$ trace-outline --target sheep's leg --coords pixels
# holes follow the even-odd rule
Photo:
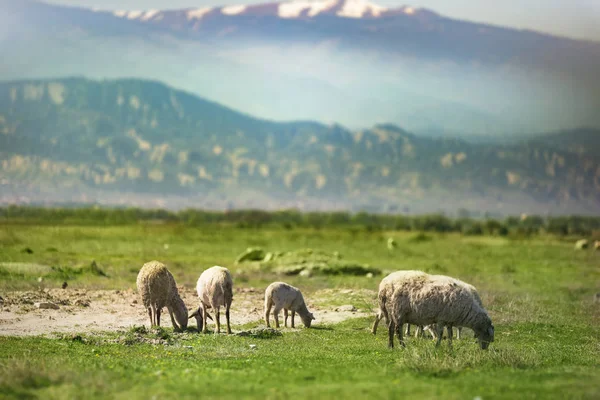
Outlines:
[[[232,304],[227,304],[226,307],[225,313],[227,325],[227,334],[231,334],[230,321],[230,305]]]
[[[207,309],[205,304],[203,303],[202,302],[203,316],[205,318],[203,328],[203,333],[207,333],[208,331],[207,324],[208,326],[208,318],[206,318],[207,314]]]
[[[423,338],[424,336],[424,327],[423,325],[419,325],[417,328],[415,335],[415,337]]]
[[[265,310],[264,317],[267,327],[270,327],[269,317],[272,305],[272,303],[269,299],[265,305]]]
[[[405,343],[403,337],[402,327],[404,323],[404,321],[401,317],[398,322],[398,327],[396,327],[396,329],[398,337],[399,342],[402,347],[405,347]]]
[[[410,336],[411,334],[410,328],[410,324],[407,324],[406,333],[407,336]]]
[[[153,314],[152,311],[152,307],[148,307],[148,312],[150,320],[151,326],[151,328],[154,324]]]
[[[453,346],[452,345],[453,335],[453,329],[452,325],[448,325],[447,327],[448,339],[449,347]]]
[[[215,309],[215,324],[216,322],[215,334],[221,333],[220,332],[220,306],[217,306]]]
[[[280,328],[279,319],[279,315],[280,309],[276,307],[275,309],[274,307],[273,316],[274,314],[275,324],[276,328]]]
[[[457,330],[457,339],[460,340],[461,338],[462,327],[458,327]]]
[[[375,320],[371,330],[372,332],[372,334],[376,335],[378,325],[382,317],[382,313],[380,312],[376,314]]]
[[[157,306],[156,311],[156,322],[157,326],[161,327],[160,326],[160,322],[161,308],[158,308]]]
[[[440,345],[443,338],[443,332],[445,324],[442,322],[438,322],[435,327],[437,336],[436,348],[437,347]]]
[[[180,332],[178,331],[183,331],[179,325],[175,320],[173,314],[172,308],[170,307],[167,308],[172,322],[172,325],[175,331]]]
[[[292,310],[291,313],[291,327],[294,328],[295,328],[295,324],[294,320],[295,316],[295,311]]]
[[[388,323],[388,347],[392,349],[394,348],[394,343],[393,338],[395,329],[395,325],[393,321],[390,321],[389,325]]]
[[[284,308],[283,310],[284,312],[284,325],[287,329],[288,325],[287,323],[288,319],[288,310]]]

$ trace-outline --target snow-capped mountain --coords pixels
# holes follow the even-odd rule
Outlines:
[[[115,16],[132,20],[149,21],[157,22],[174,15],[184,15],[189,20],[198,20],[216,15],[239,16],[275,16],[287,19],[314,18],[320,16],[335,16],[343,18],[375,18],[399,15],[413,15],[434,14],[430,11],[406,6],[395,8],[388,8],[363,0],[319,0],[313,1],[295,0],[286,2],[251,5],[235,5],[223,7],[204,7],[179,11],[162,11],[154,9],[141,11],[130,11],[124,10],[112,11]]]
[[[600,126],[600,81],[596,78],[600,65],[600,43],[572,40],[530,31],[512,29],[451,19],[429,10],[406,6],[390,9],[362,0],[318,0],[173,10],[98,10],[50,5],[33,0],[0,0],[0,50],[3,55],[0,71],[1,80],[76,75],[97,78],[137,77],[158,80],[260,117],[279,120],[307,119],[342,123],[351,127],[362,127],[384,122],[394,122],[415,131],[464,133],[484,135],[544,131],[581,126]]]

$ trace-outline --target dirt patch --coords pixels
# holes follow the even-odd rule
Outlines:
[[[23,292],[9,292],[2,295],[3,301],[0,305],[0,336],[31,336],[58,333],[85,333],[97,331],[116,331],[142,325],[149,325],[148,316],[137,293],[133,290],[79,290],[66,288]],[[232,326],[253,323],[262,324],[264,296],[263,290],[251,288],[236,288],[231,313]],[[336,323],[347,319],[374,315],[369,307],[358,307],[358,311],[335,311],[337,307],[321,300],[317,297],[307,304],[317,319],[313,325]],[[194,289],[181,288],[180,292],[185,303],[189,310],[197,307],[199,303]],[[162,327],[172,327],[168,312],[164,308],[161,320]],[[42,302],[57,304],[60,309],[38,309],[35,304]],[[215,328],[211,321],[208,329]],[[338,295],[346,296],[342,289]],[[224,311],[220,317],[224,324]],[[334,294],[328,292],[328,299]],[[283,316],[279,315],[282,322]]]

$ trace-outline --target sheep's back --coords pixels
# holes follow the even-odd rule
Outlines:
[[[272,299],[273,303],[279,307],[282,307],[288,309],[294,305],[299,305],[305,302],[299,289],[292,286],[286,283],[282,282],[274,282],[267,288],[265,292],[265,296]]]
[[[175,284],[173,276],[168,270],[165,265],[157,261],[153,261],[143,265],[138,275],[136,283],[138,290],[141,295],[144,306],[148,307],[151,305],[161,308],[165,306]]]
[[[231,301],[233,289],[233,283],[231,275],[226,268],[215,266],[204,271],[199,278],[197,282],[197,292],[200,299],[205,305],[213,307],[225,305]]]
[[[466,288],[448,279],[439,279],[433,276],[425,276],[423,277],[415,277],[402,282],[396,289],[393,296],[393,313],[397,318],[401,313],[406,320],[405,322],[420,325],[425,325],[440,321],[452,323],[465,317],[472,307],[473,297]]]

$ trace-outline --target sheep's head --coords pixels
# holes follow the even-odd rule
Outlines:
[[[485,350],[488,348],[490,343],[494,341],[494,327],[489,319],[475,330],[475,335],[480,345],[481,349]]]
[[[175,320],[179,326],[178,328],[183,331],[187,328],[188,323],[188,319],[187,314],[188,310],[183,301],[180,297],[176,297],[173,302],[173,312],[175,316]]]
[[[302,321],[305,326],[305,327],[310,328],[313,319],[314,321],[315,319],[315,318],[313,314],[309,312],[309,313],[302,315],[301,316]]]
[[[198,332],[201,332],[203,328],[205,318],[204,318],[202,305],[200,305],[197,310],[192,313],[188,318],[188,319],[195,318],[197,323]],[[207,318],[212,320],[210,314],[206,313]]]

